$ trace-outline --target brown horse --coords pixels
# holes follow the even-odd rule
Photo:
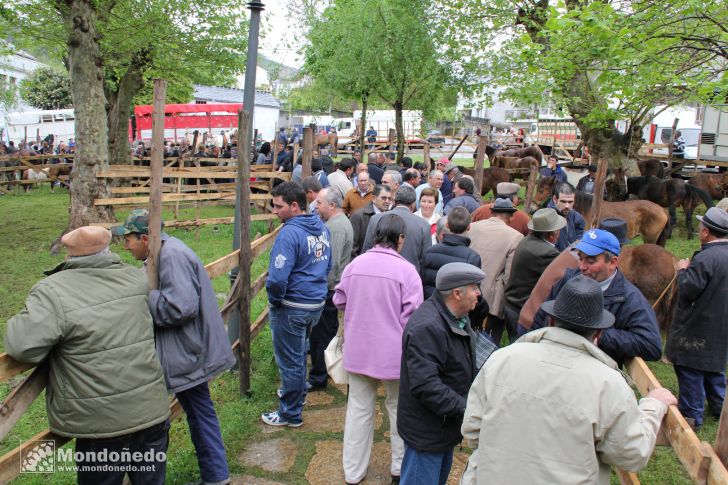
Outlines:
[[[525,180],[529,179],[529,175],[532,168],[536,168],[538,170],[540,163],[537,159],[531,156],[527,156],[522,158],[502,156],[494,156],[491,164],[493,167],[497,167],[509,170],[513,170],[512,174],[514,178],[520,178]]]
[[[709,194],[713,200],[719,200],[723,198],[728,188],[728,174],[698,173],[690,179],[689,184],[703,190]]]
[[[664,247],[667,238],[668,218],[664,211],[658,205],[646,200],[631,200],[620,202],[610,202],[604,201],[601,206],[600,219],[612,217],[626,221],[628,226],[628,237],[633,238],[640,234],[645,243],[655,243]],[[552,197],[556,177],[542,177],[538,183],[536,191],[530,210],[534,211],[540,207],[545,206]],[[580,191],[576,191],[574,209],[578,212],[588,221],[592,219],[592,210],[593,196]]]
[[[692,217],[694,209],[702,202],[708,208],[714,205],[709,193],[698,187],[687,184],[681,179],[661,179],[652,176],[646,177],[627,177],[627,193],[622,195],[622,201],[630,194],[644,200],[648,200],[668,209],[671,227],[676,224],[676,207],[681,206],[684,211],[686,219],[686,225],[689,240],[693,237],[693,226]],[[671,231],[667,231],[669,236]]]
[[[505,169],[497,167],[489,167],[483,169],[483,175],[482,196],[485,196],[488,192],[492,191],[494,198],[497,193],[497,184],[503,182],[511,182],[513,179],[512,175]],[[464,174],[473,177],[475,176],[475,169],[471,167],[466,167],[458,166],[459,170]]]
[[[643,160],[637,161],[637,165],[641,176],[655,176],[661,179],[664,178],[664,166],[659,159],[647,159]]]
[[[338,136],[336,132],[332,132],[327,134],[317,134],[314,138],[314,145],[320,148],[329,145],[331,146],[331,152],[333,157],[337,157],[338,143]]]
[[[536,159],[539,165],[543,159],[543,154],[539,146],[535,145],[522,148],[498,149],[486,144],[486,154],[493,165],[494,157],[513,157],[517,158],[532,157]]]
[[[626,246],[622,248],[619,258],[619,267],[626,278],[639,288],[647,300],[654,308],[661,331],[665,336],[672,320],[673,312],[677,294],[677,286],[673,281],[676,272],[675,265],[677,258],[664,248],[654,244],[644,244],[637,246]],[[659,298],[659,302],[655,305]]]

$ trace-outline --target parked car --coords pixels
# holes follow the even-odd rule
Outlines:
[[[439,130],[433,130],[427,133],[427,140],[430,145],[435,145],[440,146],[446,144],[446,139]]]

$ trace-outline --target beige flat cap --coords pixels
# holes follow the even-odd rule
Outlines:
[[[91,255],[100,252],[108,246],[111,240],[111,234],[109,230],[105,228],[97,226],[83,226],[72,231],[66,234],[62,237],[61,242],[66,248],[68,256],[82,256]]]

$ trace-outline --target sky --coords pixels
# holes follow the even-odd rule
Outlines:
[[[300,47],[303,37],[302,32],[297,23],[295,15],[289,15],[289,0],[262,0],[265,6],[262,15],[261,38],[259,42],[259,53],[288,66],[299,68],[303,63],[303,59],[296,51]]]

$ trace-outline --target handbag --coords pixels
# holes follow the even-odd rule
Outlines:
[[[349,383],[349,376],[347,371],[345,370],[343,360],[343,347],[344,339],[343,334],[339,335],[337,334],[330,342],[324,352],[324,357],[328,374],[336,384],[345,385]]]

